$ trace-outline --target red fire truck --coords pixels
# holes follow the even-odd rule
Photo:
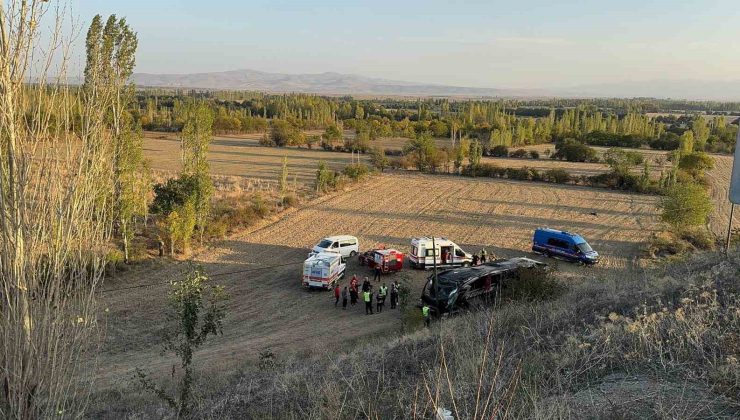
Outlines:
[[[366,265],[374,270],[376,266],[380,265],[382,273],[386,274],[387,273],[401,271],[403,266],[404,254],[398,250],[392,249],[386,249],[376,249],[367,251],[359,256],[360,265]]]

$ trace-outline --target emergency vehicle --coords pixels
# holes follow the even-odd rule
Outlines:
[[[434,238],[434,245],[437,249],[433,249],[433,238],[425,237],[411,239],[411,251],[408,257],[412,266],[416,268],[429,268],[433,267],[435,260],[438,267],[470,266],[472,262],[472,255],[466,252],[453,242],[445,238]]]
[[[380,266],[382,274],[393,272],[401,271],[403,266],[404,254],[398,250],[392,249],[379,248],[373,250],[367,251],[359,256],[360,265],[366,265],[374,270],[376,266]]]
[[[342,262],[342,258],[339,253],[319,253],[309,257],[304,263],[302,285],[308,288],[319,288],[328,289],[332,288],[337,281],[345,275],[346,264]]]

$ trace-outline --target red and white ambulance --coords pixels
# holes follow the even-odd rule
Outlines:
[[[408,256],[411,265],[416,268],[432,268],[436,260],[437,267],[445,268],[459,266],[468,266],[472,264],[472,255],[466,252],[453,242],[445,238],[441,238],[418,237],[411,240],[411,251]]]
[[[324,252],[313,255],[304,261],[302,284],[308,288],[319,288],[328,289],[332,288],[337,281],[345,275],[346,264],[342,262],[342,255],[337,253]]]

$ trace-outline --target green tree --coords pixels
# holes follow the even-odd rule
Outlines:
[[[479,165],[482,157],[483,149],[481,144],[476,140],[471,142],[469,150],[469,163],[472,171],[475,172]]]
[[[200,234],[200,241],[202,242],[207,218],[209,213],[214,188],[210,175],[210,169],[208,161],[208,151],[212,136],[213,113],[203,101],[190,101],[185,108],[185,122],[182,133],[183,158],[184,174],[191,176],[195,179],[195,188],[193,202],[196,224]]]
[[[279,180],[280,198],[280,203],[282,206],[285,202],[285,199],[287,194],[288,184],[288,161],[287,156],[284,156],[282,162],[282,166]]]
[[[115,15],[110,15],[103,27],[101,15],[96,15],[89,28],[86,39],[87,60],[85,70],[85,81],[83,87],[86,95],[100,99],[102,108],[107,109],[109,126],[113,144],[112,151],[113,175],[112,202],[114,203],[113,214],[116,225],[116,229],[122,240],[125,263],[129,261],[129,243],[133,236],[136,217],[145,215],[147,204],[149,171],[143,157],[143,145],[142,136],[135,120],[127,110],[133,101],[134,95],[134,86],[128,82],[135,66],[135,53],[138,46],[137,36],[130,28],[124,19],[117,19]]]
[[[694,149],[701,151],[705,150],[705,146],[708,139],[710,135],[710,130],[708,126],[707,122],[705,118],[701,116],[696,116],[693,120],[691,124],[691,131],[693,134],[695,145]]]
[[[680,143],[679,150],[681,154],[691,154],[694,150],[694,135],[691,130],[687,130],[681,135],[680,139]]]
[[[432,163],[438,151],[433,139],[429,134],[425,132],[408,141],[403,150],[404,154],[410,157],[417,169],[422,172],[434,169]]]
[[[384,148],[380,147],[372,148],[371,157],[370,155],[371,162],[374,166],[382,172],[384,172],[384,169],[388,167],[389,163],[389,160],[386,155]]]
[[[152,392],[167,403],[181,417],[186,418],[191,414],[194,404],[193,388],[195,384],[193,358],[196,350],[203,345],[209,336],[222,334],[224,319],[226,315],[227,296],[223,287],[210,285],[208,276],[199,268],[193,266],[182,281],[171,283],[169,322],[168,328],[164,333],[164,350],[175,354],[180,360],[180,368],[184,371],[177,387],[177,395],[173,396],[157,384],[141,369],[136,369],[136,374],[143,388]]]
[[[712,203],[706,191],[703,186],[696,184],[681,184],[679,183],[669,188],[661,201],[660,206],[662,210],[661,220],[679,228],[681,227],[701,225],[707,223],[708,218],[713,208]]]
[[[327,126],[324,133],[323,133],[322,137],[325,143],[332,146],[336,143],[342,141],[342,132],[336,124],[332,124]]]

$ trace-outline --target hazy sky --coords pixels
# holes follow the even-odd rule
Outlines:
[[[247,68],[272,72],[297,73],[344,72],[391,79],[467,86],[513,88],[549,88],[593,83],[672,79],[740,80],[740,5],[737,0],[557,0],[517,1],[481,0],[449,1],[427,0],[325,1],[139,0],[115,1],[72,0],[73,13],[87,26],[95,13],[123,15],[139,36],[137,72],[180,73],[219,71]]]

